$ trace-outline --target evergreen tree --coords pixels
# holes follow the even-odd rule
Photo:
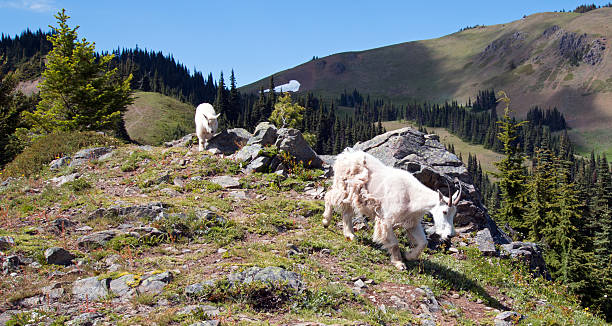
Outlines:
[[[553,197],[556,182],[555,178],[552,154],[548,148],[544,147],[536,150],[536,155],[534,159],[533,173],[528,184],[529,196],[529,205],[525,217],[525,227],[528,231],[529,240],[538,242],[542,239],[542,232],[546,226],[547,213],[549,212]]]
[[[494,163],[500,171],[493,174],[500,180],[498,181],[501,197],[500,207],[497,213],[497,218],[511,227],[522,232],[526,231],[525,224],[523,219],[526,205],[526,191],[525,186],[526,176],[525,167],[523,166],[524,158],[518,149],[516,140],[518,128],[525,122],[516,123],[511,119],[509,106],[510,100],[503,91],[500,91],[500,100],[505,103],[504,115],[500,123],[500,130],[498,137],[503,145],[505,156],[501,161]]]
[[[278,101],[275,105],[275,109],[270,116],[269,120],[273,123],[278,127],[283,128],[287,127],[294,128],[298,128],[302,123],[303,117],[303,113],[305,108],[296,103],[292,103],[291,96],[288,92],[281,95]]]
[[[241,110],[240,95],[236,87],[236,81],[234,71],[232,68],[230,79],[230,87],[228,105],[229,103],[228,114],[228,120],[233,123],[235,123]]]
[[[108,55],[96,57],[94,44],[86,41],[77,39],[77,31],[78,27],[70,28],[67,23],[69,18],[63,9],[56,16],[59,27],[52,27],[54,33],[47,37],[53,45],[53,50],[47,55],[47,63],[40,86],[40,92],[41,100],[33,113],[26,112],[26,117],[36,131],[48,133],[58,130],[99,130],[112,129],[119,133],[124,133],[123,119],[122,115],[126,110],[127,105],[132,102],[130,85],[131,75],[122,80],[117,73],[117,69],[109,69],[109,64],[114,55]]]

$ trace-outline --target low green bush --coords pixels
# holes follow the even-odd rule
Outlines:
[[[117,146],[123,143],[115,138],[93,132],[56,132],[36,138],[23,152],[16,156],[13,161],[7,164],[1,176],[3,178],[10,177],[29,176],[37,173],[41,171],[45,165],[56,159],[65,155],[71,155],[81,149],[94,146]]]

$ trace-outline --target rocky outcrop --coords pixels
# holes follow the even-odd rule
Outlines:
[[[283,128],[277,129],[273,124],[266,122],[262,122],[256,128],[253,136],[248,140],[247,145],[243,147],[231,157],[246,163],[245,172],[268,172],[283,171],[290,167],[284,164],[280,156],[273,153],[264,151],[265,146],[274,145],[278,151],[283,151],[288,153],[295,158],[295,164],[302,162],[304,167],[315,168],[322,168],[325,164],[321,158],[316,154],[306,141],[299,130],[291,128]]]
[[[508,35],[503,36],[495,40],[489,44],[487,46],[480,54],[480,59],[483,60],[493,56],[503,56],[505,53],[510,52],[514,49],[519,48],[524,44],[524,42],[528,35],[524,32],[518,31]]]
[[[511,258],[520,260],[524,262],[532,273],[536,275],[542,276],[548,279],[550,278],[542,252],[542,250],[537,244],[530,242],[517,242],[519,241],[501,245],[500,257],[505,258]]]
[[[466,168],[458,157],[445,149],[444,145],[440,143],[436,135],[428,135],[408,127],[381,134],[368,141],[356,144],[352,149],[365,151],[381,160],[384,164],[409,171],[421,182],[432,189],[440,189],[444,194],[453,193],[457,185],[453,183],[456,178],[462,183],[462,199],[458,205],[458,211],[455,221],[456,226],[463,227],[466,232],[488,228],[491,235],[497,243],[507,243],[511,240],[502,232],[498,228],[495,223],[490,217],[481,201],[482,197],[479,191],[472,183],[472,179]]]
[[[212,137],[207,143],[206,149],[210,151],[221,153],[225,155],[230,155],[236,152],[242,147],[247,144],[252,135],[246,130],[241,128],[234,128],[220,133]]]

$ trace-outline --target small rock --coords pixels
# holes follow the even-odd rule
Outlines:
[[[218,315],[220,314],[220,310],[217,308],[213,306],[207,305],[190,305],[180,309],[177,313],[177,314],[181,315],[191,314],[195,312],[202,312],[206,318],[219,316]]]
[[[108,279],[98,280],[98,277],[91,277],[87,278],[78,280],[73,283],[72,292],[73,295],[82,300],[87,300],[94,301],[98,299],[106,296],[109,294],[108,289]]]
[[[190,326],[217,326],[219,325],[219,321],[215,320],[208,320],[206,321],[201,321],[194,323],[190,324]]]
[[[436,312],[440,310],[440,307],[436,299],[432,290],[428,287],[424,286],[424,287],[419,288],[423,290],[426,296],[425,304],[426,304],[428,309],[432,312]]]
[[[138,287],[138,292],[142,294],[142,293],[153,294],[157,294],[161,293],[163,289],[168,283],[172,281],[173,277],[172,272],[164,272],[162,273],[155,274],[143,280]]]
[[[497,315],[494,320],[494,325],[497,326],[510,326],[517,325],[520,320],[523,319],[523,315],[519,313],[512,311],[506,311]]]
[[[240,183],[238,179],[234,177],[228,176],[217,176],[210,179],[211,182],[219,185],[224,188],[235,188],[240,187]]]
[[[169,188],[164,188],[159,191],[171,197],[176,197],[182,195],[179,192],[173,189]]]
[[[221,254],[226,252],[229,250],[222,248],[220,248],[217,250],[218,251],[216,252]]]
[[[52,161],[49,165],[50,169],[53,170],[58,170],[65,166],[68,166],[72,158],[69,156],[65,156],[63,157],[62,157]]]
[[[7,250],[11,248],[11,247],[15,245],[14,238],[9,236],[3,236],[1,237],[0,238],[0,250]]]
[[[496,250],[494,241],[490,231],[487,227],[485,229],[478,231],[476,235],[475,240],[479,250],[483,253],[483,255],[489,256],[493,256],[496,254]]]
[[[74,181],[80,177],[80,174],[78,173],[72,173],[72,174],[56,177],[49,180],[54,183],[58,187],[68,182]]]
[[[55,230],[59,231],[57,232],[62,232],[66,231],[66,229],[73,227],[76,223],[66,218],[59,218],[54,220],[51,224]]]
[[[46,249],[44,254],[46,262],[49,264],[60,265],[67,266],[72,264],[72,260],[76,257],[73,254],[63,248],[59,247],[53,247]]]
[[[173,184],[176,186],[183,188],[185,183],[183,179],[179,177],[175,177],[173,180]]]
[[[209,280],[210,281],[205,281],[198,283],[192,284],[187,286],[184,291],[186,295],[195,295],[202,291],[206,287],[210,286],[214,286],[214,282]]]
[[[115,230],[105,230],[81,237],[77,239],[78,246],[82,249],[90,249],[88,250],[99,248],[105,245],[109,241],[113,238],[119,235],[119,231]]]
[[[367,287],[365,283],[360,279],[358,279],[358,280],[354,282],[354,285],[359,288],[362,288]]]
[[[459,299],[460,298],[460,294],[456,293],[453,293],[451,296],[451,298],[455,299]]]
[[[327,255],[331,254],[331,250],[327,248],[325,248],[320,251],[323,254]]]

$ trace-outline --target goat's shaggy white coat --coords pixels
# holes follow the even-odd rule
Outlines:
[[[352,219],[355,213],[371,217],[375,220],[373,239],[389,251],[392,263],[399,269],[404,269],[405,265],[402,261],[397,238],[392,229],[400,226],[408,230],[412,241],[417,246],[405,255],[406,259],[416,259],[427,245],[426,237],[421,223],[423,215],[429,211],[433,215],[436,232],[444,239],[455,234],[453,220],[456,213],[456,205],[461,194],[458,190],[450,200],[439,192],[434,191],[423,184],[407,171],[387,166],[371,155],[361,151],[345,151],[337,157],[333,167],[334,173],[333,184],[325,196],[325,208],[323,225],[328,227],[334,208],[339,208],[343,219],[343,233],[348,240],[354,240]]]
[[[212,105],[208,103],[201,103],[196,109],[195,117],[196,133],[199,140],[199,151],[204,151],[204,146],[207,142],[216,132],[218,127],[218,123],[217,119],[220,114],[216,114]]]

